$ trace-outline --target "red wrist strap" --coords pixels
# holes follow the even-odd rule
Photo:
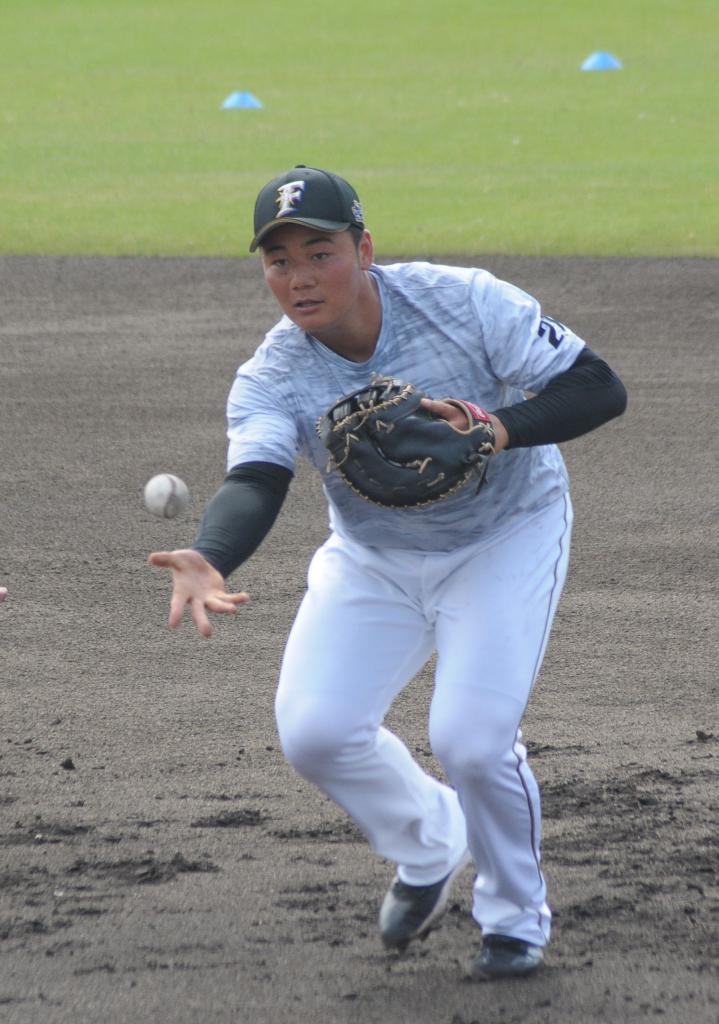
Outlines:
[[[464,405],[467,407],[474,418],[482,422],[491,422],[488,413],[480,407],[473,403],[466,400],[462,400]]]

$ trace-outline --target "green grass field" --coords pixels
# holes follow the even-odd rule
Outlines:
[[[253,198],[266,179],[297,162],[331,167],[346,175],[359,190],[379,252],[670,255],[719,255],[719,62],[716,57],[719,11],[716,0],[547,0],[366,1],[194,0],[0,0],[0,125],[0,251],[4,253],[244,255],[248,245]],[[610,50],[625,64],[621,71],[582,73],[579,64],[594,50]],[[235,90],[250,90],[265,104],[263,110],[221,110],[223,99]]]

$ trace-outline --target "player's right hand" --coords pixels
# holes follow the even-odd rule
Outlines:
[[[149,563],[155,567],[171,569],[173,574],[173,590],[170,607],[169,626],[172,630],[180,624],[186,605],[190,606],[191,616],[200,634],[208,639],[212,635],[213,629],[207,613],[235,613],[238,606],[249,601],[249,596],[246,592],[228,593],[222,575],[196,551],[191,549],[181,549],[170,552],[154,552],[149,557]]]

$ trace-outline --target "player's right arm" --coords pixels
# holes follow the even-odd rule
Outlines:
[[[173,570],[173,589],[169,625],[176,628],[188,606],[198,631],[207,638],[213,633],[208,613],[232,613],[250,598],[244,593],[228,594],[225,582],[230,574],[252,555],[274,524],[289,488],[299,444],[297,423],[291,412],[292,403],[286,387],[292,376],[282,364],[282,355],[272,356],[273,347],[265,342],[252,359],[239,368],[227,401],[228,474],[205,510],[192,548],[169,552],[156,552],[149,557],[152,565]]]
[[[170,609],[169,626],[173,629],[178,626],[187,607],[200,634],[209,639],[213,631],[207,612],[234,613],[238,605],[246,603],[250,596],[243,592],[231,594],[226,591],[224,578],[200,553],[192,549],[179,549],[169,552],[154,552],[149,557],[150,564],[158,568],[166,568],[172,570],[173,586]]]
[[[169,623],[170,628],[177,628],[188,605],[198,631],[208,639],[213,632],[208,613],[234,613],[238,606],[247,602],[249,597],[245,592],[227,593],[225,579],[255,551],[271,528],[281,508],[293,474],[285,467],[271,463],[251,462],[234,467],[206,508],[192,549],[182,549],[171,552],[155,552],[148,558],[152,566],[173,570],[173,586]]]

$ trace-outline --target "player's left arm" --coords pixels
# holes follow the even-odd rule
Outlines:
[[[532,395],[490,410],[493,420],[501,424],[506,434],[505,448],[514,448],[561,443],[586,433],[624,412],[627,402],[626,390],[620,379],[602,358],[586,346],[585,342],[566,325],[543,313],[537,300],[517,287],[487,274],[478,274],[474,280],[472,299],[477,316],[483,354],[493,375],[511,389]]]
[[[611,419],[623,414],[627,405],[627,390],[618,376],[602,358],[585,346],[571,367],[551,379],[539,393],[529,399],[493,411],[493,416],[503,424],[507,437],[505,447],[513,448],[562,443],[588,433]]]
[[[561,443],[585,434],[624,412],[627,404],[627,394],[624,385],[608,364],[589,348],[584,347],[570,368],[552,378],[539,394],[515,404],[497,409],[488,414],[495,432],[495,453],[504,449]],[[422,404],[430,411],[462,429],[465,414],[447,402],[425,399]]]

